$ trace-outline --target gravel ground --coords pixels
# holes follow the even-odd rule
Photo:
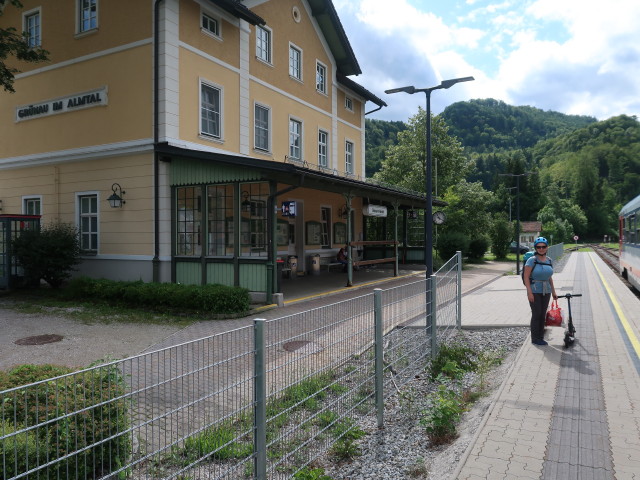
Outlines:
[[[375,414],[359,418],[359,426],[369,434],[359,442],[362,454],[347,462],[336,464],[326,461],[319,464],[333,480],[388,480],[411,479],[440,480],[448,478],[453,474],[499,389],[529,333],[529,327],[517,327],[482,330],[462,330],[465,342],[479,352],[504,351],[505,355],[502,364],[491,371],[484,380],[486,393],[464,415],[457,428],[458,437],[448,445],[432,446],[423,427],[419,423],[422,413],[427,407],[428,394],[434,391],[434,384],[425,377],[417,379],[404,386],[400,394],[388,399],[384,414],[384,429],[378,430]],[[560,273],[571,255],[566,253],[562,258],[554,260],[554,270]],[[478,383],[479,377],[475,374],[467,374],[463,382],[468,387]]]
[[[433,447],[428,439],[424,427],[418,423],[427,407],[428,394],[434,391],[434,383],[429,381],[426,376],[419,378],[403,387],[400,394],[389,398],[385,407],[384,420],[384,429],[378,430],[375,414],[359,418],[359,426],[369,434],[359,441],[362,454],[347,462],[332,464],[329,460],[318,463],[332,479],[367,480],[395,480],[411,478],[441,480],[451,475],[472,439],[493,399],[529,332],[529,327],[519,327],[485,330],[466,330],[461,332],[464,342],[479,352],[501,351],[505,354],[504,361],[482,378],[486,393],[465,414],[457,429],[459,436],[451,444]],[[481,379],[477,374],[467,374],[462,382],[465,388],[478,384]]]

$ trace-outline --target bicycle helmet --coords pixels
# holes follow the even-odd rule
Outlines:
[[[543,243],[547,246],[548,246],[548,242],[546,238],[541,236],[535,239],[534,244],[533,242],[534,247],[538,245],[539,243]]]

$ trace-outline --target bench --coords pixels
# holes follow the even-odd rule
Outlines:
[[[327,272],[330,272],[331,268],[334,267],[343,267],[342,263],[336,261],[334,256],[321,256],[320,259],[320,265],[322,266],[326,266],[327,268]]]

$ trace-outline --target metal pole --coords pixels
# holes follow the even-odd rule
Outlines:
[[[457,251],[456,253],[457,273],[456,271],[457,283],[457,292],[456,297],[457,315],[456,320],[457,328],[461,330],[461,321],[462,307],[461,309],[462,285],[461,281],[462,275],[462,256],[461,251]]]
[[[516,231],[516,273],[520,275],[520,242],[519,244],[520,236],[520,196],[519,181],[520,175],[516,176],[517,182],[517,186],[516,190],[517,194],[516,218],[517,216]]]
[[[266,439],[267,435],[266,430],[266,366],[265,335],[264,330],[267,319],[254,319],[254,347],[255,351],[254,358],[254,466],[254,478],[257,480],[266,480],[267,458],[266,447],[267,443]]]
[[[382,289],[376,288],[374,291],[374,325],[375,347],[375,398],[377,417],[377,424],[378,428],[383,428],[383,422],[384,404],[383,397],[383,378],[384,370],[383,357],[384,353],[383,344],[383,329],[382,306]]]
[[[425,232],[425,267],[427,279],[431,276],[433,267],[432,250],[432,160],[431,137],[431,115],[430,100],[431,90],[425,90],[426,100],[426,147],[425,182],[426,199],[424,224]]]

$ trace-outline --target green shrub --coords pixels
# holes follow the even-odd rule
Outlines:
[[[331,477],[325,474],[324,469],[320,468],[305,467],[293,475],[294,480],[332,480]]]
[[[110,400],[125,394],[125,385],[121,372],[114,366],[105,366],[74,375],[69,375],[26,388],[19,388],[9,393],[0,394],[0,401],[4,404],[0,420],[16,429],[20,428],[13,419],[20,419],[25,428],[34,427],[31,431],[37,441],[40,464],[69,456],[44,469],[36,478],[92,478],[104,475],[128,463],[131,447],[129,436],[123,433],[128,428],[128,414],[126,400]],[[0,391],[23,386],[26,382],[37,382],[50,379],[52,375],[64,375],[70,373],[70,369],[48,365],[41,366],[23,365],[0,375]],[[18,439],[29,444],[30,436]],[[20,459],[6,457],[9,463]],[[34,469],[35,464],[30,461],[28,467]]]
[[[11,478],[17,476],[46,462],[47,456],[47,451],[43,448],[43,444],[38,442],[36,434],[32,431],[28,431],[14,434],[25,427],[21,424],[14,424],[4,420],[0,419],[0,436],[6,436],[0,443],[0,460],[7,459],[3,462],[4,472],[4,478]],[[28,478],[36,478],[37,476],[31,476]]]
[[[469,248],[469,238],[463,233],[452,231],[454,232],[444,232],[439,234],[436,247],[439,257],[446,261],[455,255],[457,251],[461,251],[464,256],[468,254]]]
[[[448,388],[444,385],[440,385],[437,391],[431,395],[431,407],[425,412],[425,416],[419,422],[426,427],[427,434],[434,445],[438,445],[446,443],[453,439],[457,434],[457,425],[464,410],[464,405],[460,395],[453,389]]]
[[[140,281],[118,281],[103,279],[92,279],[85,277],[79,277],[71,281],[65,291],[66,296],[73,299],[99,301],[130,307],[140,307],[158,311],[193,312],[220,314],[229,314],[244,313],[250,309],[250,299],[248,290],[244,288],[226,286],[217,284],[201,285],[187,285],[168,283],[147,283]]]
[[[21,232],[19,236],[12,240],[12,248],[25,273],[25,277],[29,284],[37,284],[43,278],[52,288],[58,288],[70,277],[75,265],[80,264],[80,249],[78,231],[73,225],[64,223],[51,223],[38,230],[26,230]]]
[[[468,253],[468,258],[474,260],[478,260],[482,259],[489,248],[490,243],[488,237],[481,234],[480,236],[471,240],[469,244]]]
[[[433,360],[430,367],[430,376],[432,380],[436,380],[438,376],[442,374],[451,378],[457,378],[460,372],[475,371],[477,370],[476,352],[472,349],[463,345],[456,343],[451,344],[443,343],[440,347],[436,356]]]

